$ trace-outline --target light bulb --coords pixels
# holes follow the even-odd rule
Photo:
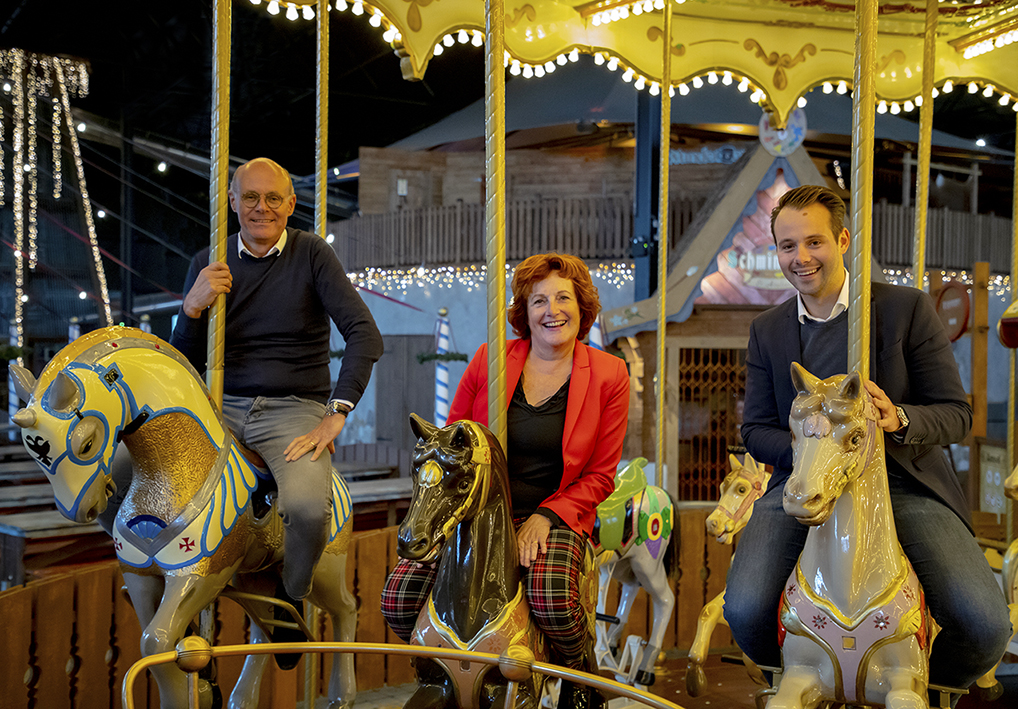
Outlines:
[[[700,76],[695,76],[692,80],[693,87],[697,89],[701,88],[703,85],[703,81]]]
[[[952,80],[949,80],[944,83],[942,91],[945,93],[951,93],[954,86]]]
[[[381,26],[382,20],[382,15],[380,11],[376,10],[374,14],[373,13],[369,20],[369,25],[376,28]]]
[[[276,0],[272,0],[267,6],[267,10],[270,14],[274,15],[278,15],[280,12],[279,4]]]
[[[455,41],[451,34],[446,34],[442,39],[442,44],[447,47],[452,47]]]
[[[309,5],[304,5],[302,9],[302,15],[305,20],[311,20],[315,19],[315,13],[313,7]]]
[[[460,29],[457,35],[457,41],[462,44],[466,44],[471,39],[465,29]]]
[[[288,4],[287,7],[286,18],[291,21],[297,20],[299,16],[297,8],[293,4]]]
[[[708,73],[707,78],[709,84],[715,84],[718,82],[718,78],[716,72],[712,71]]]
[[[578,49],[574,48],[568,55],[568,59],[570,62],[574,62],[578,61],[579,54]]]
[[[732,75],[730,71],[725,71],[722,78],[722,82],[725,86],[729,86],[733,83],[733,79]]]
[[[832,93],[834,89],[833,85],[829,82],[824,82],[822,86],[822,90],[824,94],[828,94]]]
[[[836,90],[839,95],[843,95],[848,92],[847,85],[845,81],[839,81],[838,85]]]
[[[689,94],[690,90],[685,83],[679,83],[678,88],[680,95],[685,96]]]

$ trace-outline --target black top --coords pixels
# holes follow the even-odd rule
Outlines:
[[[507,413],[507,457],[513,513],[515,519],[524,519],[537,511],[541,503],[557,491],[561,484],[564,466],[562,449],[569,385],[568,379],[553,396],[535,407],[526,401],[522,375],[510,401]],[[549,510],[544,509],[540,512],[557,524],[558,516]]]
[[[236,233],[227,239],[226,260],[233,277],[231,292],[226,295],[224,373],[224,393],[246,397],[262,396],[277,397],[294,395],[324,403],[332,398],[358,403],[368,382],[374,362],[381,356],[383,341],[370,312],[351,283],[331,246],[315,235],[290,228],[282,253],[261,258],[238,254]],[[198,319],[191,319],[181,309],[170,342],[182,352],[199,372],[205,371],[208,309]],[[335,322],[346,346],[335,387],[330,380],[329,357],[330,318]],[[193,258],[183,292],[188,293],[202,268],[208,265],[209,251],[207,247]]]

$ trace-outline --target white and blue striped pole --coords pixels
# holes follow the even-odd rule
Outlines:
[[[437,426],[442,427],[446,425],[449,412],[450,401],[449,390],[449,375],[447,362],[440,359],[436,361],[435,404],[435,422]],[[444,307],[439,310],[437,341],[436,353],[443,356],[449,352],[451,330],[448,318],[448,310]]]
[[[604,350],[603,334],[600,322],[600,316],[598,316],[594,322],[589,333],[589,345],[594,348],[600,350]]]

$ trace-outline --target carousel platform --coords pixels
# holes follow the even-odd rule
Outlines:
[[[657,681],[650,691],[686,709],[756,709],[755,696],[760,687],[750,679],[743,666],[726,660],[722,654],[709,655],[705,668],[709,682],[708,690],[699,697],[689,697],[685,688],[686,658],[670,652],[669,657],[656,667]],[[1005,693],[995,701],[987,701],[974,694],[962,696],[955,709],[1010,709],[1018,706],[1018,665],[1005,665],[1003,672],[998,674]],[[358,693],[356,709],[401,709],[416,687],[414,683],[391,687],[385,687]],[[609,709],[636,706],[628,700],[617,699],[610,701]]]

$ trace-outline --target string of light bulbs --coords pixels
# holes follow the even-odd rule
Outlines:
[[[50,129],[53,139],[53,196],[58,199],[62,192],[62,129],[66,126],[88,230],[92,259],[107,324],[113,322],[106,280],[87,191],[79,147],[72,122],[69,96],[81,97],[88,94],[88,73],[86,63],[77,60],[32,53],[17,49],[0,50],[0,76],[3,92],[11,96],[12,161],[11,166],[14,235],[15,283],[13,344],[24,348],[25,304],[27,300],[25,263],[34,271],[38,255],[38,115],[41,98],[52,117]],[[4,183],[5,156],[0,147],[0,185]],[[3,141],[4,114],[0,112],[0,145]],[[5,196],[0,186],[0,205],[4,204]]]

